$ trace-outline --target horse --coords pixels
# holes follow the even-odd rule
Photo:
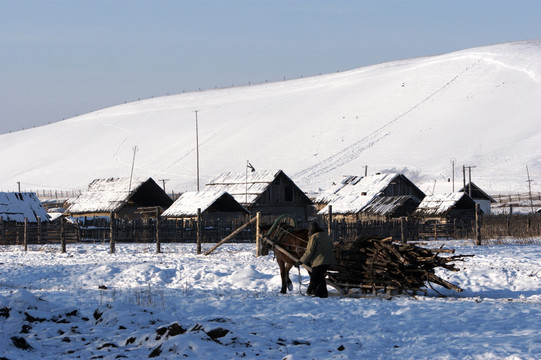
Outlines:
[[[300,259],[304,253],[306,249],[308,241],[308,230],[304,229],[295,229],[289,225],[279,224],[266,235],[276,245],[278,245],[287,251],[297,259]],[[275,257],[280,269],[281,283],[281,293],[286,294],[287,290],[292,291],[293,287],[292,283],[289,277],[289,270],[295,265],[295,261],[281,251],[274,249],[272,245],[265,241],[263,242],[261,249],[261,255],[268,255],[269,251],[273,248]]]

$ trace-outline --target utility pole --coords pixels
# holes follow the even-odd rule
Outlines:
[[[534,213],[533,201],[532,197],[531,186],[532,179],[530,179],[528,166],[526,166],[528,180],[527,180],[529,187],[529,196],[531,207],[531,212]]]
[[[20,181],[17,182],[18,186],[18,192],[20,193],[21,192]]]
[[[135,146],[133,148],[133,156],[131,170],[130,177],[129,188],[128,193],[132,192],[131,191],[132,180],[134,167],[135,157],[137,150],[138,152],[138,148],[139,147]]]
[[[468,168],[469,180],[468,179],[469,183],[468,195],[471,197],[472,186],[471,179],[471,170],[472,168],[476,168],[476,166],[463,166],[464,178],[464,192],[466,192],[465,186],[466,188],[465,179],[465,169]]]
[[[171,179],[160,179],[157,181],[161,181],[162,183],[164,192],[166,192],[166,190],[165,183]]]
[[[195,114],[196,136],[196,150],[197,172],[196,177],[197,175],[197,190],[199,193],[200,188],[199,183],[199,159],[198,132],[198,114],[199,110],[194,110]]]
[[[465,172],[465,168],[466,168],[463,164],[463,189],[465,193],[466,191],[466,187]]]
[[[454,194],[455,190],[455,159],[453,159],[451,160],[452,166],[452,191]]]
[[[363,167],[365,171],[364,170],[364,175],[366,178],[367,174],[367,170],[368,166],[366,165],[364,166]]]

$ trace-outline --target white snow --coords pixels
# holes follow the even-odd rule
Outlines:
[[[491,194],[527,191],[526,165],[532,175],[532,187],[535,192],[541,183],[541,54],[541,39],[469,49],[444,55],[397,61],[321,76],[253,86],[194,92],[139,101],[100,110],[46,126],[0,136],[0,190],[14,191],[19,181],[24,189],[84,189],[94,178],[129,177],[136,145],[134,176],[169,180],[167,189],[179,192],[196,190],[196,147],[195,110],[199,110],[198,119],[200,176],[202,185],[223,172],[244,172],[248,159],[256,169],[281,169],[303,190],[309,192],[326,189],[346,175],[362,175],[367,164],[369,173],[401,172],[426,193],[449,192],[453,159],[457,184],[462,180],[461,165],[473,166],[472,181]]]
[[[133,179],[128,177],[124,178],[95,179],[89,184],[87,189],[73,202],[67,210],[68,213],[74,213],[97,212],[109,213],[116,210],[124,205],[128,200],[134,191],[144,184],[148,179],[137,178]]]
[[[0,218],[6,221],[24,222],[26,218],[30,222],[44,221],[49,221],[50,217],[35,193],[28,193],[12,192],[8,193],[4,192],[0,192]]]
[[[466,194],[462,192],[460,193],[446,193],[433,195],[429,195],[424,198],[419,205],[418,209],[416,211],[421,214],[429,215],[434,216],[440,216],[445,213],[466,195]]]
[[[291,274],[295,289],[287,295],[279,294],[280,281],[277,266],[272,255],[256,258],[253,244],[225,244],[208,256],[195,254],[195,244],[162,244],[163,253],[155,254],[153,244],[117,244],[117,252],[109,255],[107,243],[68,245],[67,254],[61,254],[59,245],[32,245],[27,253],[17,246],[0,246],[0,357],[11,359],[47,359],[70,358],[137,359],[146,358],[157,348],[161,349],[159,359],[237,359],[541,359],[541,254],[540,239],[535,239],[536,244],[471,245],[471,241],[449,241],[445,246],[457,249],[457,253],[475,255],[458,264],[459,272],[440,271],[438,275],[465,289],[460,293],[434,288],[449,297],[443,298],[430,289],[427,296],[396,296],[389,300],[371,297],[358,299],[335,297],[324,299],[305,297],[299,294],[296,269]],[[22,339],[33,348],[25,351],[15,346]],[[209,335],[227,332],[223,337],[212,340]],[[307,274],[302,270],[302,281],[306,290]],[[179,326],[187,332],[174,335]]]
[[[334,184],[327,190],[321,193],[315,200],[316,203],[325,203],[332,205],[334,214],[346,214],[357,213],[384,190],[399,174],[393,173],[387,174],[377,174],[370,176],[363,177],[359,176],[351,176],[347,177],[340,182]],[[329,205],[319,211],[319,214],[328,214]]]

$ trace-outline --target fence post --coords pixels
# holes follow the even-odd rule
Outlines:
[[[260,255],[261,246],[260,239],[261,235],[260,234],[260,226],[261,212],[258,211],[256,214],[256,256],[259,257]]]
[[[26,216],[24,219],[24,228],[23,237],[24,251],[27,252],[28,248],[28,227],[28,219]]]
[[[400,225],[401,237],[401,241],[402,243],[406,243],[405,229],[404,222],[405,217],[400,217]]]
[[[61,249],[61,253],[66,253],[66,244],[65,235],[64,218],[62,217],[60,217],[60,233]]]
[[[36,233],[37,243],[40,244],[41,244],[41,219],[38,215],[37,220],[37,224],[36,228],[37,234]]]
[[[332,230],[332,224],[333,218],[332,205],[328,205],[328,212],[329,216],[328,223],[328,227],[327,231],[328,235],[332,238],[332,234],[331,236]]]
[[[201,254],[201,210],[199,207],[197,210],[197,224],[196,228],[197,244],[197,254]]]
[[[77,218],[75,219],[76,233],[76,241],[79,242],[81,241],[81,231],[80,227],[79,218]]]
[[[110,232],[109,236],[110,244],[110,254],[114,254],[115,252],[115,248],[114,229],[114,222],[115,216],[114,212],[111,212],[110,215]]]
[[[481,222],[480,211],[480,207],[478,203],[476,203],[475,206],[475,227],[476,245],[481,245]]]
[[[159,208],[157,205],[156,210],[156,252],[158,255],[161,251],[160,239],[159,232],[159,226],[160,224],[159,219],[160,215],[159,212]]]

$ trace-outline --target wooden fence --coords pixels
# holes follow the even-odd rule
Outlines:
[[[353,223],[342,221],[333,221],[331,227],[331,231],[335,240],[343,242],[351,241],[358,237],[391,237],[395,240],[405,242],[409,241],[439,239],[457,239],[474,238],[475,224],[472,222],[455,222],[447,224],[433,223],[426,224],[414,219],[401,218],[384,221],[362,221]]]
[[[144,243],[163,242],[197,243],[198,238],[197,221],[185,222],[170,220],[160,220],[157,229],[155,220],[126,221],[115,219],[112,227],[107,218],[101,218],[78,223],[67,222],[64,218],[61,222],[33,223],[14,223],[0,220],[0,245],[12,245],[83,242],[109,242],[111,234],[116,242]],[[456,222],[448,224],[423,224],[416,220],[408,220],[404,218],[387,221],[365,221],[353,223],[338,220],[332,222],[330,229],[335,240],[346,242],[361,236],[393,237],[397,241],[409,241],[439,239],[473,239],[475,235],[475,227],[473,223]],[[502,215],[483,216],[481,222],[481,236],[484,240],[505,237],[528,238],[541,236],[541,214],[519,215]],[[203,220],[200,225],[200,241],[204,243],[216,243],[229,235],[248,220],[238,219],[234,221]],[[232,242],[256,242],[256,224],[252,223],[237,234]]]

